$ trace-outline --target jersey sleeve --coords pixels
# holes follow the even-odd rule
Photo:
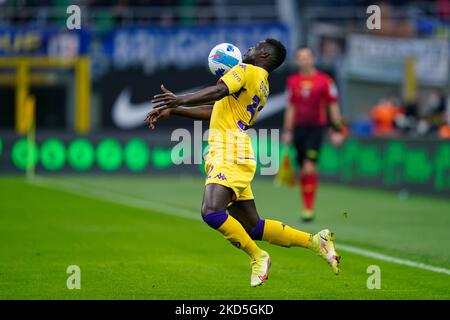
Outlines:
[[[328,104],[333,103],[338,101],[338,95],[337,88],[334,81],[329,77],[327,77],[326,82],[326,93],[325,91],[326,100]]]
[[[229,72],[220,78],[221,82],[222,80],[228,88],[229,90],[229,94],[232,94],[238,91],[245,86],[246,79],[245,66],[246,65],[236,65],[236,66],[232,68]]]

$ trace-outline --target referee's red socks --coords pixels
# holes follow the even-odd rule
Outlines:
[[[301,187],[301,191],[305,210],[313,210],[315,194],[316,192],[318,182],[318,178],[316,173],[312,174],[304,175],[302,175],[300,179]]]

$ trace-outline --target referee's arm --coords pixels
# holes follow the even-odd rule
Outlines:
[[[342,145],[342,142],[343,144],[345,137],[345,133],[344,135],[345,129],[342,120],[342,115],[340,111],[339,104],[336,102],[331,102],[329,105],[330,118],[331,122],[331,127],[332,129],[329,134],[330,139],[333,145],[338,146]]]
[[[337,102],[333,102],[329,104],[330,119],[332,124],[332,127],[337,131],[341,131],[341,128],[343,124],[342,119],[342,115],[340,111],[339,105]]]
[[[292,143],[292,135],[294,127],[294,106],[292,103],[288,102],[288,103],[284,116],[283,137],[282,135],[283,143],[288,144]]]

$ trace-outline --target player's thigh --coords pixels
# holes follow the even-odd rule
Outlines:
[[[231,202],[234,195],[232,189],[219,184],[212,183],[205,185],[202,207],[201,211],[203,217],[204,216],[210,213],[226,209],[228,204]]]
[[[260,219],[260,218],[257,212],[255,201],[253,200],[242,200],[233,202],[233,204],[228,207],[227,210],[231,216],[232,216],[241,223],[241,224],[248,233],[252,231]]]

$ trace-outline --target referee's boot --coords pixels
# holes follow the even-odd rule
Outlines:
[[[312,222],[314,219],[315,218],[313,210],[303,210],[301,217],[302,222]]]

